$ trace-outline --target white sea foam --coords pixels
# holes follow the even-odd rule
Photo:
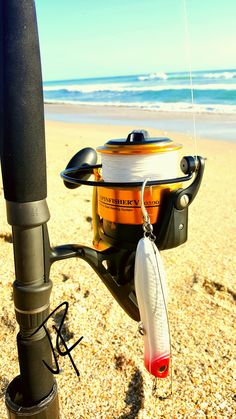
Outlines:
[[[155,73],[151,73],[148,75],[140,76],[139,75],[138,80],[142,81],[158,79],[160,80],[164,80],[168,79],[168,75],[166,73],[162,72],[159,72]]]
[[[65,100],[46,100],[45,103],[52,104],[66,104],[87,106],[97,106],[106,107],[104,106],[113,107],[128,108],[148,110],[153,111],[173,112],[182,113],[197,113],[201,114],[210,113],[215,114],[219,113],[224,114],[236,114],[236,105],[207,104],[192,104],[184,102],[176,102],[169,103],[157,102],[153,103],[147,102],[136,102],[126,103],[117,101],[111,102],[88,102]]]
[[[191,90],[191,84],[180,84],[172,85],[170,84],[163,86],[158,85],[134,87],[117,84],[102,84],[100,85],[66,85],[48,86],[44,86],[43,89],[45,91],[56,91],[63,90],[69,92],[91,93],[102,92],[134,92],[155,91],[178,90]],[[236,83],[227,84],[225,83],[210,83],[206,84],[194,84],[193,87],[194,90],[200,90],[204,91],[211,90],[225,90],[229,91],[232,90],[236,90]]]
[[[204,78],[213,79],[227,79],[225,80],[236,78],[236,72],[229,72],[225,71],[225,72],[206,73],[204,76]]]

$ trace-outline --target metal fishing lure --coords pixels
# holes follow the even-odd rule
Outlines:
[[[166,292],[165,273],[164,268],[160,254],[154,242],[149,237],[145,237],[139,240],[136,252],[135,265],[135,274],[134,278],[136,295],[144,334],[144,361],[146,369],[155,377],[164,378],[168,375],[171,355],[169,327],[167,314],[166,301]]]
[[[167,295],[166,279],[164,267],[160,253],[154,242],[155,238],[149,216],[144,205],[144,191],[147,181],[147,179],[142,186],[141,199],[141,207],[143,215],[143,221],[144,237],[139,240],[136,251],[135,262],[134,281],[137,300],[140,314],[142,329],[144,337],[144,363],[147,370],[156,377],[163,378],[167,377],[169,371],[171,354],[170,335],[168,318],[166,301]]]

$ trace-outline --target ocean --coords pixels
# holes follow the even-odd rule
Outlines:
[[[164,131],[177,131],[193,135],[193,114],[195,115],[197,136],[207,138],[223,140],[236,141],[236,69],[208,71],[193,71],[192,76],[193,93],[192,93],[189,72],[156,73],[122,76],[80,79],[44,82],[43,86],[45,106],[45,117],[49,120],[57,120],[67,122],[76,122],[129,125],[135,128],[154,128]],[[50,104],[69,104],[80,106],[62,107],[50,106]],[[144,111],[135,116],[135,110]],[[96,111],[92,106],[96,104]]]
[[[44,101],[47,103],[57,103],[87,105],[139,108],[147,110],[171,112],[192,112],[193,107],[192,100],[190,77],[188,72],[178,72],[174,73],[155,73],[125,76],[107,77],[80,79],[44,82]],[[192,73],[194,108],[195,113],[236,113],[236,70],[231,70],[205,71],[197,71]]]

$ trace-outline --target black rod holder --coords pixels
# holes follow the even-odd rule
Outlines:
[[[13,380],[6,391],[6,404],[9,418],[59,419],[59,410],[56,384],[52,374],[45,364],[52,365],[51,346],[44,327],[37,331],[49,314],[50,294],[52,286],[47,268],[49,264],[49,241],[47,231],[47,223],[49,216],[46,200],[47,193],[44,121],[41,67],[35,5],[33,0],[0,0],[0,51],[1,57],[0,70],[1,120],[1,161],[4,192],[6,202],[8,223],[12,226],[15,269],[15,279],[13,291],[16,319],[19,325],[17,341],[20,375]]]

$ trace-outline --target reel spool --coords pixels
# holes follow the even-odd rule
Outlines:
[[[93,186],[93,199],[92,212],[94,236],[92,248],[81,245],[70,245],[60,246],[53,249],[51,262],[67,258],[78,257],[88,262],[98,275],[121,306],[133,320],[140,321],[140,316],[134,286],[134,268],[136,249],[138,242],[143,236],[143,222],[141,206],[141,188],[146,180],[146,186],[144,196],[144,204],[147,210],[153,229],[153,234],[158,251],[178,246],[187,240],[188,218],[188,208],[195,197],[200,186],[204,170],[204,159],[199,156],[191,156],[183,157],[180,165],[183,175],[178,177],[178,152],[183,147],[167,138],[150,138],[145,130],[131,132],[126,139],[111,140],[96,150],[101,156],[102,164],[97,164],[97,154],[95,150],[89,147],[78,152],[70,161],[65,170],[61,173],[65,186],[74,188],[82,185]],[[93,173],[94,180],[88,180]],[[184,182],[188,182],[188,186],[184,188]]]
[[[103,240],[111,244],[129,248],[136,247],[137,242],[142,235],[142,228],[143,220],[141,208],[141,192],[140,187],[130,187],[131,182],[144,182],[147,178],[151,181],[177,178],[178,151],[182,148],[182,145],[172,142],[169,138],[150,138],[147,131],[134,131],[128,135],[127,139],[115,140],[111,140],[96,150],[101,154],[102,168],[102,179],[106,182],[110,182],[119,180],[120,184],[118,188],[100,187],[97,191],[97,212],[100,219],[100,235]],[[171,191],[181,188],[181,182],[168,184],[160,184],[147,187],[144,193],[144,204],[148,212],[151,224],[155,225],[158,221],[163,206],[167,206]]]

